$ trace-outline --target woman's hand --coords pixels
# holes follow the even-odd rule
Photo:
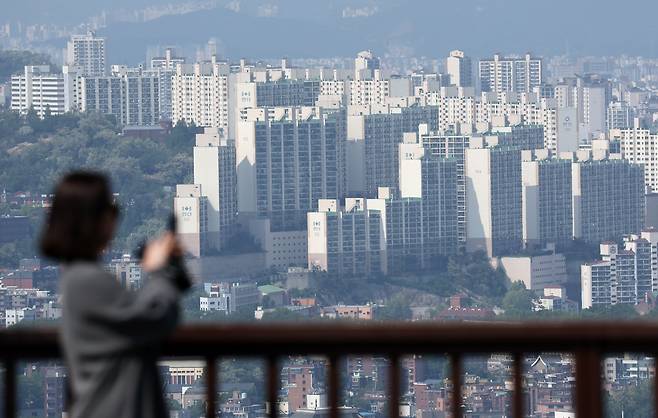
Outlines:
[[[167,232],[158,238],[148,243],[145,248],[142,263],[142,268],[147,272],[152,272],[166,266],[170,261],[172,257],[181,256],[182,252],[181,248],[175,235],[171,232]]]

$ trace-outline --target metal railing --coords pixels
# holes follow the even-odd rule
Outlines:
[[[337,365],[340,359],[350,355],[374,354],[390,358],[389,397],[388,407],[391,418],[399,416],[400,382],[400,357],[411,354],[448,354],[451,362],[452,400],[451,413],[454,418],[463,417],[463,400],[461,392],[463,357],[468,354],[497,353],[511,353],[514,359],[513,366],[514,386],[512,408],[514,418],[525,416],[522,393],[523,354],[550,352],[573,353],[575,360],[575,409],[578,417],[602,417],[602,398],[601,361],[604,354],[630,352],[645,353],[654,357],[658,352],[658,322],[611,322],[543,322],[514,324],[504,323],[372,323],[281,323],[190,325],[182,327],[162,346],[162,357],[203,358],[206,362],[206,376],[217,376],[216,362],[223,357],[264,357],[267,361],[267,396],[271,418],[277,418],[277,403],[280,381],[280,359],[292,355],[322,355],[328,357],[328,395],[331,418],[339,418],[339,373]],[[0,331],[0,359],[5,367],[4,401],[5,417],[16,417],[16,362],[20,360],[60,358],[56,329],[24,329]],[[207,416],[215,416],[219,377],[206,379]]]

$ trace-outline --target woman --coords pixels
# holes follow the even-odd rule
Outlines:
[[[63,326],[61,330],[61,341],[70,372],[73,402],[70,416],[74,418],[100,418],[163,417],[167,416],[162,396],[162,390],[156,364],[158,348],[175,327],[178,319],[177,303],[182,291],[189,287],[189,281],[180,261],[181,250],[173,233],[169,232],[147,245],[144,251],[142,266],[149,279],[139,292],[130,292],[122,288],[115,278],[103,270],[98,260],[111,241],[116,225],[118,214],[108,182],[102,175],[88,172],[77,172],[65,176],[56,189],[41,241],[41,248],[44,255],[62,262],[61,288],[63,308]]]

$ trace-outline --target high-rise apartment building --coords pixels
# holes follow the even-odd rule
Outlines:
[[[460,245],[466,243],[466,184],[464,174],[464,160],[465,150],[469,148],[472,138],[478,138],[475,142],[492,146],[498,145],[517,148],[523,150],[530,150],[543,148],[543,127],[538,125],[522,125],[493,127],[483,134],[458,134],[459,126],[447,131],[429,131],[427,126],[423,125],[420,129],[420,139],[424,147],[434,156],[454,159],[456,163],[457,177],[457,204],[458,234]]]
[[[19,75],[18,74],[11,76],[10,93],[10,109],[18,112],[27,113],[31,108],[36,110],[42,118],[47,109],[47,113],[51,113],[51,108],[57,109],[59,108],[64,109],[64,82],[63,78],[55,74],[50,74],[50,68],[47,64],[38,66],[28,66],[24,67],[24,73]]]
[[[359,52],[355,60],[354,75],[354,79],[357,80],[367,79],[372,77],[375,70],[380,70],[380,61],[378,57],[374,56],[373,52],[369,50]]]
[[[450,51],[450,55],[446,58],[446,70],[449,76],[450,84],[459,87],[469,87],[473,86],[472,75],[472,61],[470,57],[466,56],[464,52],[459,50]]]
[[[236,107],[230,111],[236,112],[235,118],[238,119],[245,116],[247,109],[253,108],[298,107],[304,106],[309,107],[316,106],[319,97],[321,93],[321,80],[293,79],[282,79],[259,81],[252,80],[236,82],[235,91],[235,100],[231,105]]]
[[[185,64],[185,58],[175,56],[175,51],[171,48],[166,48],[164,56],[155,57],[151,59],[151,65],[149,70],[145,70],[143,74],[157,77],[159,89],[158,93],[160,106],[159,113],[160,118],[164,120],[172,120],[172,80],[176,73],[177,66]]]
[[[306,228],[306,212],[317,209],[317,203],[319,199],[340,198],[344,188],[344,159],[345,121],[343,111],[328,112],[318,107],[302,107],[282,108],[248,108],[243,119],[237,123],[237,140],[238,209],[242,216],[270,218],[272,231],[299,230]]]
[[[418,106],[400,107],[380,106],[352,107],[348,117],[348,136],[351,146],[348,150],[348,178],[351,183],[348,187],[350,192],[365,194],[372,197],[377,196],[378,187],[389,187],[393,190],[398,190],[399,164],[398,145],[403,142],[403,135],[407,132],[417,133],[421,124],[426,124],[430,130],[436,130],[438,125],[438,109],[433,106]]]
[[[475,148],[475,144],[471,143],[471,148],[467,149],[465,155],[466,202],[466,247],[468,251],[483,250],[491,257],[512,254],[521,248],[522,238],[522,189],[521,150],[515,147],[501,146]]]
[[[444,132],[433,132],[429,130],[427,125],[421,125],[419,130],[420,140],[423,146],[430,155],[440,158],[448,158],[454,160],[456,165],[456,189],[457,219],[457,232],[459,245],[464,245],[466,241],[466,186],[464,174],[464,166],[465,150],[469,147],[470,139],[470,135],[464,135],[455,133],[450,131]]]
[[[400,182],[399,199],[387,199],[387,223],[397,222],[405,227],[386,227],[389,232],[399,230],[404,233],[397,239],[404,251],[398,251],[394,245],[388,245],[389,270],[394,271],[396,266],[408,270],[429,267],[442,256],[453,254],[458,250],[458,177],[457,159],[441,157],[432,154],[419,142],[417,133],[406,133],[404,143],[400,144]],[[412,228],[416,210],[412,206],[417,205],[415,199],[420,199],[420,235],[416,236]],[[387,238],[394,244],[395,237],[390,233]],[[405,245],[412,241],[415,245]]]
[[[481,59],[479,62],[479,77],[481,90],[485,92],[493,92],[497,93],[510,91],[530,93],[535,87],[539,87],[543,82],[544,77],[542,60],[527,54],[523,57],[515,58],[511,58],[503,57],[498,54],[494,54],[493,58],[487,59]]]
[[[82,112],[93,112],[114,115],[119,123],[124,126],[151,126],[158,125],[160,118],[160,78],[137,69],[130,69],[119,67],[113,67],[113,74],[109,76],[97,77],[90,76],[78,77],[77,82],[77,108]]]
[[[526,247],[533,248],[544,248],[547,244],[551,243],[561,246],[568,244],[572,239],[573,230],[571,161],[563,159],[550,158],[548,150],[540,150],[535,152],[523,152],[522,171],[523,240]]]
[[[362,276],[372,274],[387,274],[385,208],[379,199],[347,198],[344,208],[340,208],[338,200],[320,200],[317,212],[308,212],[308,268],[324,270],[333,274],[345,276]]]
[[[593,85],[585,85],[578,90],[581,92],[578,96],[579,101],[577,104],[581,117],[581,121],[584,131],[590,134],[605,132],[606,128],[606,119],[608,103],[607,90],[606,86],[599,84]]]
[[[437,106],[439,111],[439,121],[438,130],[443,131],[450,129],[453,126],[464,124],[470,126],[476,124],[477,118],[478,100],[472,87],[463,88],[455,87],[442,87],[437,91],[425,91],[418,97],[423,104],[428,105]]]
[[[67,102],[67,90],[73,84],[71,80],[67,79],[67,75],[57,74],[52,74],[48,65],[40,66],[26,66],[23,74],[11,76],[11,110],[26,114],[31,108],[42,118],[47,115],[56,115],[61,114],[69,110],[69,106]]]
[[[208,227],[208,198],[202,194],[201,185],[195,184],[180,184],[176,186],[176,195],[174,199],[174,210],[177,220],[177,228],[176,232],[184,249],[191,255],[198,258],[204,254],[207,248],[206,236]]]
[[[605,131],[607,127],[607,115],[608,105],[611,101],[611,86],[609,82],[601,80],[595,77],[578,77],[563,79],[555,88],[555,96],[557,108],[576,108],[576,121],[578,125],[579,133],[583,140],[588,141],[594,136]]]
[[[67,65],[76,68],[80,76],[104,76],[106,73],[106,45],[105,38],[96,36],[95,33],[91,31],[84,35],[73,35],[67,45],[67,57],[66,61]]]
[[[490,146],[500,145],[518,148],[522,150],[535,150],[544,148],[544,129],[543,125],[521,125],[499,126],[492,126],[489,131],[482,134],[486,143]]]
[[[363,79],[359,79],[346,82],[349,88],[348,104],[352,106],[383,105],[387,103],[387,99],[391,94],[391,80],[382,78],[379,70],[375,70],[373,77]]]
[[[166,48],[163,56],[160,56],[151,58],[151,69],[158,69],[173,70],[175,71],[178,65],[185,64],[185,57],[176,57],[174,48]]]
[[[653,193],[658,193],[658,134],[652,132],[646,129],[635,126],[630,129],[626,129],[610,134],[619,138],[621,149],[622,157],[632,163],[640,165],[644,168],[644,174],[645,186],[648,192]]]
[[[328,99],[330,98],[334,101],[338,101],[344,105],[353,106],[385,105],[393,103],[398,97],[403,99],[412,96],[414,91],[413,80],[407,77],[400,77],[384,78],[380,70],[375,70],[372,77],[354,80],[345,80],[337,79],[320,81],[320,98]]]
[[[573,237],[589,243],[599,243],[606,240],[618,239],[623,235],[640,232],[644,217],[644,181],[643,168],[620,158],[618,154],[607,155],[606,151],[581,151],[572,156],[572,175]]]
[[[194,150],[194,184],[200,186],[200,191],[207,201],[207,219],[206,238],[207,248],[217,251],[221,251],[226,243],[234,234],[235,230],[237,207],[236,200],[237,196],[236,179],[236,149],[234,141],[227,138],[220,128],[206,128],[202,134],[197,134]]]
[[[228,64],[213,61],[209,63],[202,63],[178,65],[175,73],[172,78],[172,122],[184,121],[188,123],[193,123],[199,126],[221,128],[227,132],[229,125],[229,68]]]
[[[308,212],[308,241],[309,269],[317,268],[340,275],[357,276],[415,271],[430,267],[442,256],[454,253],[457,249],[456,242],[456,211],[454,199],[455,183],[455,164],[453,160],[430,157],[407,160],[410,173],[414,179],[404,186],[412,197],[401,197],[385,187],[379,188],[377,199],[346,198],[345,207],[341,209],[335,200],[320,200],[318,212]],[[427,197],[421,198],[416,196],[423,193]]]
[[[474,127],[474,131],[482,132],[482,126],[491,125],[543,125],[544,146],[555,153],[559,152],[576,151],[578,147],[578,122],[576,109],[572,107],[557,107],[555,99],[540,98],[533,94],[509,92],[499,94],[485,93],[478,97],[474,96],[473,88],[442,87],[439,91],[431,91],[425,92],[417,97],[422,104],[439,106],[439,131],[447,131],[458,125]]]
[[[607,115],[606,126],[608,131],[615,129],[632,129],[634,125],[635,112],[633,107],[631,107],[627,102],[619,101],[609,103],[607,110]]]
[[[658,257],[658,233],[654,230],[643,231],[640,235],[631,235],[624,237],[624,244],[623,248],[615,242],[604,242],[600,245],[602,260],[582,265],[581,269],[582,309],[587,308],[620,304],[635,304],[646,301],[646,297],[656,291],[658,285],[655,270],[655,262]]]

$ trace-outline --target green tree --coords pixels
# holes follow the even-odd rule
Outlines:
[[[633,305],[629,304],[616,304],[618,305],[595,306],[591,308],[583,310],[581,313],[581,318],[586,319],[631,319],[636,318],[639,316],[635,310]]]
[[[23,72],[26,65],[51,65],[50,59],[46,54],[36,53],[28,51],[14,50],[0,50],[0,82],[9,79],[12,75]],[[55,70],[55,68],[51,68],[51,70]]]
[[[635,385],[629,385],[622,388],[607,393],[605,399],[605,416],[612,418],[624,417],[643,418],[654,417],[652,382],[644,380]]]
[[[0,111],[0,167],[0,189],[9,192],[26,191],[38,194],[49,193],[57,180],[62,174],[75,169],[91,169],[109,174],[121,208],[121,220],[113,247],[118,252],[131,252],[139,241],[159,233],[165,226],[166,219],[172,208],[173,188],[176,184],[188,182],[192,180],[192,149],[196,128],[185,125],[178,126],[163,140],[156,140],[126,137],[120,134],[120,128],[113,117],[91,113],[48,116],[41,120],[33,110],[22,116],[14,111]],[[16,259],[31,256],[32,252],[22,247],[4,246],[0,250],[0,267],[13,267]],[[34,226],[39,227],[43,210],[28,214]],[[12,209],[3,207],[2,214]]]
[[[521,317],[532,312],[533,306],[532,302],[534,295],[532,291],[526,289],[524,284],[521,282],[516,282],[511,284],[510,288],[505,295],[502,302],[502,306],[505,311],[506,315],[514,317]]]
[[[304,319],[304,317],[298,313],[285,308],[277,308],[272,311],[264,313],[263,320],[268,321],[298,321]]]
[[[412,318],[412,311],[408,300],[403,295],[396,295],[388,301],[386,305],[378,309],[376,312],[377,319],[384,320],[408,320]]]
[[[17,268],[21,259],[26,258],[30,258],[34,256],[35,252],[32,246],[32,241],[28,239],[19,241],[2,244],[0,244],[0,266],[4,266],[10,268]]]

